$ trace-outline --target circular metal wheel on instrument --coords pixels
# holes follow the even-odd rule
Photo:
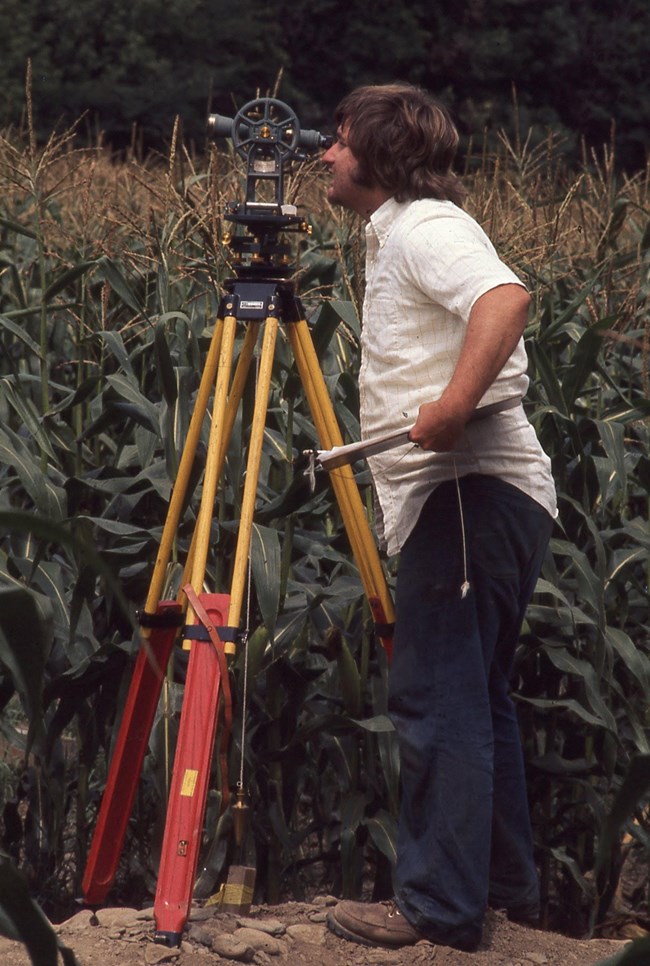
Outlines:
[[[292,156],[299,145],[300,126],[296,115],[288,105],[281,101],[273,98],[261,98],[249,102],[240,109],[233,119],[232,130],[232,138],[234,147],[242,157],[247,157],[252,146],[262,146],[267,145],[278,151],[283,156]]]

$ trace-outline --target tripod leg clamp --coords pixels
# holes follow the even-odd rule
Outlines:
[[[183,627],[184,616],[179,610],[175,610],[171,608],[166,608],[153,614],[145,611],[139,611],[136,616],[140,626],[144,628],[156,628]]]
[[[212,641],[212,636],[209,630],[201,624],[183,625],[182,637],[187,640],[208,641]],[[216,632],[221,642],[240,643],[241,637],[238,628],[234,627],[220,626],[214,626],[212,629]]]

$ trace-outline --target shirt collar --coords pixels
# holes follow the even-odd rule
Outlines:
[[[367,237],[374,236],[379,247],[383,247],[389,235],[393,225],[401,213],[409,206],[410,202],[398,202],[394,197],[390,197],[377,209],[372,214],[366,226],[366,233]]]

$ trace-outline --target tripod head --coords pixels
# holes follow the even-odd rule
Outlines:
[[[244,225],[253,238],[235,234],[229,245],[248,274],[278,275],[284,271],[278,265],[278,258],[286,265],[289,257],[290,247],[278,240],[281,231],[308,231],[309,227],[294,205],[284,203],[284,179],[289,163],[306,161],[310,155],[331,145],[333,139],[314,130],[301,129],[297,116],[287,104],[274,98],[259,98],[246,103],[233,118],[213,114],[208,117],[208,130],[214,137],[230,137],[237,152],[247,163],[245,202],[229,202],[225,217],[233,222]]]

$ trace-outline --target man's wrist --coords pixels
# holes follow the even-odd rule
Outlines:
[[[446,389],[438,401],[443,414],[449,421],[464,425],[467,423],[475,411],[477,403],[471,398],[464,394],[457,394]]]

